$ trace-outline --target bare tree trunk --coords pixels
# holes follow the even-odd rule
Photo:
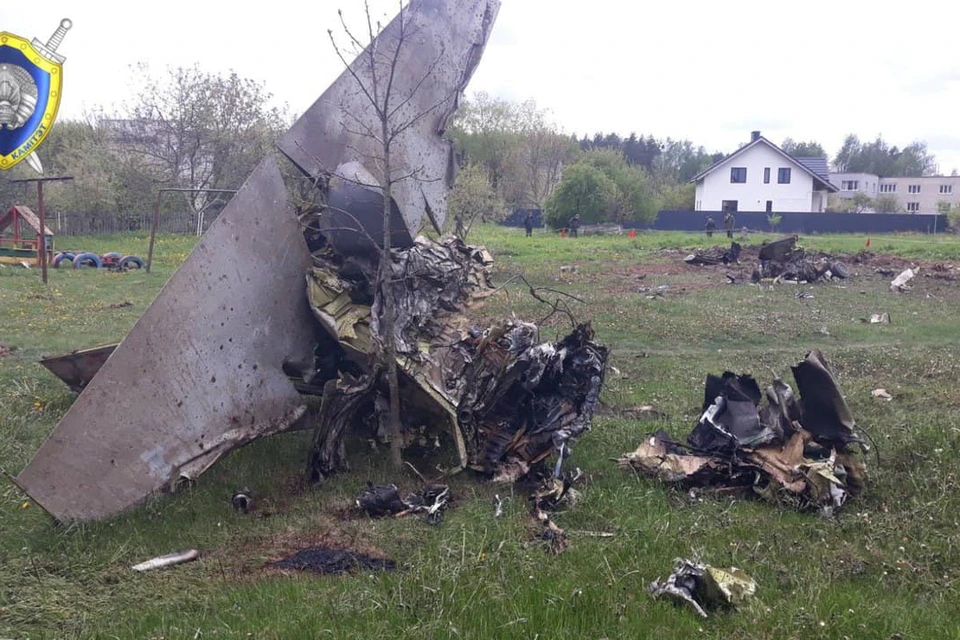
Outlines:
[[[378,286],[383,303],[384,315],[381,336],[383,347],[382,357],[389,390],[389,431],[392,466],[398,471],[402,466],[402,434],[400,416],[400,403],[395,335],[394,331],[396,316],[394,301],[389,289],[389,281],[391,277],[391,224],[392,188],[388,120],[384,118],[382,124],[384,147],[383,167],[384,171],[383,204],[383,245],[378,272]]]

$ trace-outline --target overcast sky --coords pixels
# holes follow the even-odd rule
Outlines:
[[[925,139],[943,174],[960,167],[960,47],[957,39],[958,3],[915,0],[884,10],[878,2],[808,0],[796,3],[743,0],[736,2],[627,2],[623,0],[504,0],[488,47],[466,94],[482,90],[515,101],[535,99],[567,133],[651,133],[658,137],[688,138],[712,151],[732,151],[756,129],[778,144],[786,137],[819,141],[832,156],[848,132],[869,140],[880,134],[891,144],[901,146]],[[342,71],[325,32],[338,26],[336,12],[340,7],[352,23],[362,16],[361,0],[299,2],[274,0],[252,4],[175,0],[141,3],[48,0],[42,3],[4,1],[0,7],[0,29],[45,42],[64,16],[75,23],[58,51],[67,57],[61,117],[80,117],[88,106],[121,102],[130,95],[130,64],[146,60],[159,73],[169,65],[199,64],[211,72],[231,70],[261,82],[295,114],[304,111]],[[395,14],[395,1],[371,0],[380,15]]]

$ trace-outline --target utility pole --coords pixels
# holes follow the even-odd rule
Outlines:
[[[47,177],[24,179],[12,180],[11,183],[36,183],[38,199],[39,234],[38,258],[41,264],[42,282],[46,285],[48,281],[46,247],[46,222],[43,189],[43,183],[53,181],[66,181],[73,180],[73,177],[67,176],[61,177]]]

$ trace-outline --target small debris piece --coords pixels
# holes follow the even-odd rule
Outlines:
[[[891,319],[889,313],[885,312],[881,314],[872,314],[869,323],[872,324],[891,324]]]
[[[560,273],[569,273],[578,274],[578,265],[564,265],[560,267]]]
[[[292,556],[272,563],[272,567],[302,571],[309,571],[322,574],[342,575],[356,570],[365,571],[395,571],[397,567],[396,562],[390,559],[377,558],[354,551],[333,549],[325,547],[314,547],[301,550]]]
[[[872,391],[872,396],[875,398],[881,399],[889,401],[893,399],[893,396],[889,394],[884,388],[879,388]]]
[[[703,619],[708,617],[707,610],[736,607],[744,603],[756,594],[756,583],[742,571],[734,567],[722,569],[684,559],[678,557],[674,571],[664,583],[657,579],[647,589],[656,598],[666,595],[682,603],[688,603]]]
[[[244,513],[248,513],[253,507],[253,501],[252,492],[248,489],[242,489],[234,493],[232,497],[232,503],[235,510]]]
[[[890,284],[890,290],[894,292],[901,292],[908,291],[911,287],[907,286],[907,283],[914,278],[918,270],[908,268],[899,274]]]
[[[368,481],[368,488],[364,490],[356,501],[356,506],[370,516],[375,517],[389,516],[402,517],[416,513],[426,513],[428,522],[432,524],[440,523],[443,513],[449,501],[449,487],[445,485],[427,485],[419,492],[409,494],[405,500],[401,497],[399,488],[394,484],[377,486]]]
[[[192,561],[199,558],[199,552],[195,549],[190,549],[153,558],[142,563],[133,566],[132,569],[136,571],[142,572]]]
[[[124,301],[124,302],[112,304],[108,305],[108,309],[114,310],[133,306],[133,303],[129,301]]]
[[[495,509],[494,518],[501,518],[504,512],[503,502],[499,495],[495,493]]]

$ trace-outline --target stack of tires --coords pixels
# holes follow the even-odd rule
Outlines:
[[[64,263],[68,263],[75,269],[90,267],[97,269],[108,268],[116,268],[120,270],[124,270],[133,268],[142,269],[145,265],[142,259],[136,256],[123,256],[119,253],[115,252],[106,253],[101,256],[90,252],[75,253],[71,252],[60,252],[55,255],[52,266],[59,269]]]

